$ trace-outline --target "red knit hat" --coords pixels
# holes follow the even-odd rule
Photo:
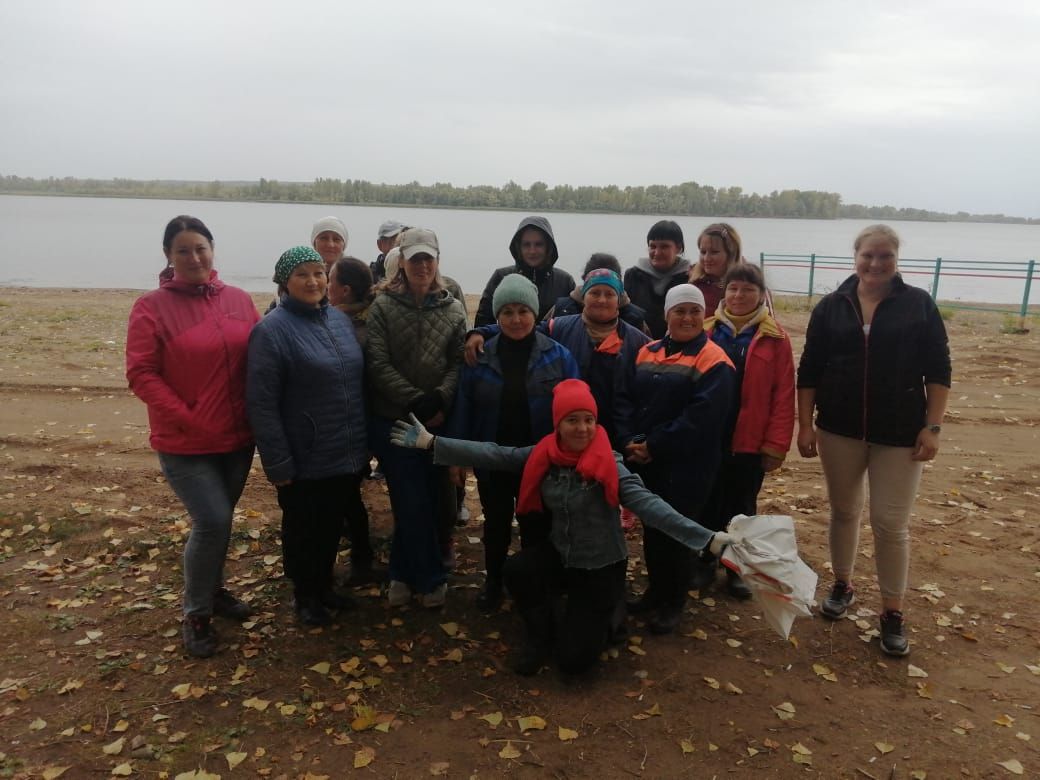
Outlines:
[[[599,416],[596,402],[587,383],[578,379],[567,379],[554,386],[553,393],[552,413],[554,427],[558,427],[561,420],[572,412],[581,410],[589,411],[594,415]]]

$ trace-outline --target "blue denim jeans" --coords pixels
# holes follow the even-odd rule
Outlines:
[[[254,448],[251,446],[234,452],[196,455],[157,453],[164,476],[190,516],[192,524],[185,550],[183,563],[185,584],[183,607],[185,616],[208,616],[212,614],[213,594],[223,587],[223,569],[229,543],[234,509],[241,495],[252,463]]]
[[[399,447],[388,442],[392,420],[375,416],[370,421],[370,445],[379,459],[386,478],[394,520],[394,528],[389,565],[389,579],[405,582],[417,593],[429,593],[448,579],[442,560],[438,527],[442,496],[441,477],[445,467],[434,465],[431,452]]]

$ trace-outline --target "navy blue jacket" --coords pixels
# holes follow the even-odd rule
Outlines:
[[[446,429],[446,435],[460,439],[494,442],[497,434],[504,378],[498,347],[502,336],[498,335],[488,339],[475,367],[463,366],[456,397]],[[526,372],[526,388],[533,444],[553,430],[552,413],[552,390],[563,379],[579,377],[578,367],[570,352],[554,340],[536,331]]]
[[[626,443],[635,435],[644,434],[652,462],[631,467],[643,477],[648,488],[662,497],[680,513],[697,520],[710,493],[721,458],[723,431],[734,392],[735,370],[722,349],[702,333],[671,356],[666,355],[670,337],[644,346],[637,357],[635,373],[618,400],[619,438]]]
[[[247,371],[247,409],[265,473],[272,482],[321,479],[338,475],[360,473],[368,460],[363,386],[364,359],[348,316],[323,302],[320,308],[311,308],[283,295],[278,307],[265,316],[252,330],[249,340]]]

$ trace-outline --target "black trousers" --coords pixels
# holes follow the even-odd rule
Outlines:
[[[277,488],[279,506],[282,510],[281,532],[284,573],[293,582],[296,599],[318,596],[332,585],[334,568],[343,521],[343,499],[356,475],[338,475],[330,478],[314,480],[299,480]]]
[[[761,462],[761,455],[754,453],[741,453],[724,456],[703,514],[702,525],[712,530],[719,531],[725,530],[733,516],[740,514],[751,516],[757,514],[757,500],[765,475]]]
[[[488,580],[501,581],[503,568],[512,540],[512,523],[522,474],[512,472],[482,471],[478,479],[478,492],[484,516],[483,529],[483,540]],[[547,513],[528,513],[517,517],[519,527],[521,548],[525,549],[548,542],[549,528],[549,517]]]
[[[345,491],[342,497],[343,513],[345,517],[344,530],[351,544],[351,563],[354,568],[370,568],[373,560],[373,552],[370,539],[369,518],[361,493],[361,486],[364,479],[362,474],[344,476]]]
[[[661,531],[643,524],[643,541],[644,555],[648,576],[648,592],[653,600],[663,607],[682,607],[685,603],[695,553],[686,546]]]
[[[548,630],[559,669],[570,674],[580,673],[594,665],[607,645],[613,626],[615,613],[624,597],[626,561],[622,560],[598,569],[566,568],[559,554],[551,544],[544,543],[524,548],[507,560],[503,571],[505,583],[530,631]],[[554,617],[563,599],[562,620],[557,621]],[[539,621],[552,621],[549,625],[538,626]]]

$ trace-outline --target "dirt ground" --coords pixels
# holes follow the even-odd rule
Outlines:
[[[955,381],[939,459],[925,473],[913,523],[912,587],[906,612],[914,651],[906,661],[883,657],[873,636],[878,605],[868,532],[863,539],[857,613],[846,620],[799,619],[788,642],[772,633],[751,604],[734,602],[719,590],[692,600],[679,636],[654,638],[633,622],[632,639],[588,679],[566,681],[550,670],[528,680],[512,675],[504,661],[520,630],[507,610],[486,619],[473,606],[481,565],[479,506],[472,490],[467,503],[475,519],[458,533],[459,560],[444,611],[390,610],[376,589],[355,592],[361,606],[330,629],[303,631],[295,623],[280,569],[275,493],[255,468],[240,504],[228,567],[229,587],[252,601],[258,616],[245,625],[220,622],[221,651],[207,661],[184,657],[179,639],[180,557],[187,525],[183,510],[163,482],[148,444],[145,407],[125,389],[123,351],[127,312],[137,293],[128,291],[4,289],[0,308],[0,777],[371,777],[690,778],[735,777],[920,778],[1040,776],[1040,541],[1032,509],[1040,496],[1040,447],[1037,440],[1040,352],[1037,332],[1005,335],[1001,316],[957,311],[947,321],[953,344]],[[803,557],[828,585],[827,504],[818,463],[793,456],[764,486],[760,511],[794,516]],[[383,483],[368,482],[365,494],[384,550],[391,525]],[[779,316],[800,348],[807,317],[803,306],[781,302]],[[638,540],[632,539],[631,575],[640,587],[644,578]]]

